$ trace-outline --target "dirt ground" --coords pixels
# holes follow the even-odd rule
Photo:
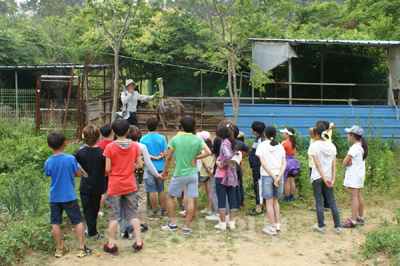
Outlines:
[[[343,229],[342,234],[334,234],[332,215],[325,211],[326,233],[322,234],[314,231],[313,226],[316,222],[316,216],[315,212],[308,211],[308,206],[281,204],[282,222],[282,231],[276,236],[265,235],[261,229],[267,225],[268,220],[266,216],[261,218],[247,218],[244,211],[239,211],[235,230],[220,231],[213,228],[216,222],[206,220],[204,214],[198,214],[191,224],[192,231],[191,235],[182,235],[183,218],[178,221],[179,231],[168,233],[159,231],[159,226],[165,224],[168,220],[152,221],[148,222],[152,229],[147,232],[143,233],[144,247],[139,253],[132,253],[131,248],[133,241],[118,239],[116,243],[120,251],[118,255],[114,256],[105,253],[101,248],[108,240],[86,241],[87,246],[93,249],[92,255],[80,259],[76,258],[76,241],[64,242],[70,248],[70,252],[61,258],[57,259],[52,255],[45,258],[46,264],[63,266],[82,265],[130,265],[139,263],[143,265],[286,265],[315,265],[319,264],[334,265],[370,265],[380,260],[380,265],[390,265],[390,259],[382,254],[376,254],[373,259],[363,260],[362,245],[364,244],[367,232],[378,229],[382,220],[392,221],[392,211],[397,203],[386,204],[385,208],[371,207],[366,208],[366,225],[357,229]],[[349,207],[341,209],[341,217],[350,217],[350,211]],[[103,216],[104,226],[107,219]],[[72,231],[67,229],[63,231]]]

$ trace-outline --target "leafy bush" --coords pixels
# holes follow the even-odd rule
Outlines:
[[[397,225],[394,229],[387,228],[383,228],[373,232],[369,232],[366,238],[366,242],[364,246],[364,253],[367,258],[371,258],[374,253],[382,251],[387,255],[392,256],[392,260],[395,265],[400,265],[400,229]]]
[[[43,251],[55,250],[55,245],[51,230],[49,230],[49,226],[48,215],[31,219],[25,219],[18,222],[10,223],[6,230],[0,234],[0,265],[6,264],[14,264],[17,260],[15,254],[16,252],[20,252],[24,256],[26,251],[29,249],[36,251],[45,250]]]

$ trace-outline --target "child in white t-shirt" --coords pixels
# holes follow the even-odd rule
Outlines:
[[[265,141],[258,145],[255,155],[260,159],[261,164],[262,198],[266,199],[266,205],[267,213],[270,223],[270,225],[264,228],[262,232],[272,235],[276,235],[278,230],[279,232],[281,225],[279,222],[279,216],[280,208],[278,198],[282,197],[283,189],[283,179],[282,177],[285,171],[286,167],[285,151],[282,145],[280,145],[278,141],[274,140],[276,135],[276,127],[269,125],[264,128],[264,135]]]
[[[351,218],[342,225],[343,228],[354,228],[358,225],[364,225],[363,213],[364,209],[364,204],[361,192],[361,188],[364,186],[365,172],[365,159],[368,154],[368,148],[366,140],[361,136],[365,133],[362,128],[358,126],[353,126],[350,128],[346,128],[345,131],[347,134],[348,140],[354,143],[349,150],[343,162],[346,167],[344,183],[343,185],[349,188],[349,192],[351,201],[351,207],[352,211]]]
[[[331,142],[326,140],[329,137],[323,124],[317,124],[313,129],[314,136],[316,140],[315,143],[311,144],[307,153],[314,159],[314,164],[312,168],[311,179],[316,206],[316,210],[318,222],[314,227],[321,233],[325,233],[325,228],[323,207],[322,200],[322,191],[325,191],[334,221],[335,233],[341,233],[340,219],[338,210],[335,199],[333,186],[335,181],[336,171],[336,147]]]

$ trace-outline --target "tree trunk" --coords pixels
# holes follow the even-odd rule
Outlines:
[[[111,121],[114,121],[116,118],[116,113],[118,100],[119,82],[119,50],[120,48],[118,44],[116,44],[116,46],[114,50],[114,71],[113,98],[112,112],[111,117]]]
[[[232,54],[231,70],[233,78],[233,82],[232,80],[233,86],[233,93],[234,97],[233,102],[234,107],[233,111],[234,115],[234,119],[233,123],[237,126],[238,114],[240,99],[240,95],[238,94],[237,87],[236,71],[235,60],[235,55],[233,50],[232,53]]]

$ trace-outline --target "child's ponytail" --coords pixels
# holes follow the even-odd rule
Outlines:
[[[296,141],[295,132],[294,128],[290,127],[285,128],[290,132],[293,134],[291,135],[290,136],[290,140],[292,144],[292,148],[295,149],[297,145]]]
[[[349,134],[353,134],[356,140],[361,141],[362,148],[364,149],[363,160],[365,160],[368,154],[368,147],[366,139],[360,135],[352,133]]]
[[[270,144],[271,146],[275,146],[279,144],[280,143],[276,140],[273,139],[276,137],[276,129],[275,127],[271,125],[267,125],[264,129],[264,131],[265,137],[271,140]]]

